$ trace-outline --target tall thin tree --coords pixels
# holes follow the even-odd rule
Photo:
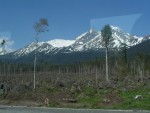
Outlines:
[[[2,51],[1,51],[4,56],[6,51],[5,48],[6,40],[4,38],[1,43]],[[6,65],[4,61],[4,68],[3,69],[4,75],[5,77],[5,73],[7,75],[6,73],[5,70],[6,72],[6,67],[5,69]],[[6,83],[4,81],[5,85],[5,88],[6,90],[7,84],[8,79],[6,75]],[[4,94],[8,93],[7,92],[7,90],[4,91]]]
[[[110,26],[108,25],[110,24],[106,25],[102,28],[101,32],[102,40],[102,46],[105,47],[106,57],[106,81],[108,82],[109,81],[108,74],[108,50],[110,46],[111,48],[111,43],[113,40],[112,35],[112,31]]]
[[[4,38],[1,43],[1,47],[2,49],[1,53],[4,55],[5,55],[5,51],[6,53],[5,48],[5,44],[6,42]],[[5,76],[5,62],[2,63],[4,63],[4,67],[3,70]]]
[[[34,65],[34,90],[36,87],[36,69],[37,55],[37,50],[36,50],[38,46],[39,34],[43,32],[48,31],[48,20],[46,18],[42,18],[38,21],[40,22],[35,23],[34,28],[36,32],[35,41],[36,39],[35,46],[36,47],[35,52]]]

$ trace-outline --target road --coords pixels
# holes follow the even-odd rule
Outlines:
[[[15,106],[17,107],[13,106],[15,107],[7,106],[0,106],[0,113],[150,113],[150,111],[145,111],[133,110],[135,111],[131,110],[125,110],[127,111],[119,110],[102,110],[94,109],[96,110],[92,109],[70,109],[66,108],[68,109],[62,108],[45,108],[29,107],[19,107]]]

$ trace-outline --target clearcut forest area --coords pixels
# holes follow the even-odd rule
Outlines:
[[[116,58],[109,62],[109,82],[106,81],[105,76],[105,63],[104,59],[96,59],[92,61],[82,62],[77,63],[73,64],[64,65],[57,65],[43,64],[37,66],[36,83],[36,87],[37,88],[33,89],[33,79],[34,81],[33,72],[33,65],[17,64],[1,64],[1,71],[0,82],[5,83],[7,90],[4,96],[5,97],[1,97],[0,104],[12,105],[35,106],[61,107],[78,108],[95,108],[118,109],[148,109],[149,111],[150,105],[150,80],[149,71],[150,67],[149,60],[150,58],[147,56],[139,56],[134,57],[136,58],[128,63],[123,60],[119,58]]]

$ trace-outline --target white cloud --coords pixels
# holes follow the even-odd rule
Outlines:
[[[3,38],[6,42],[5,43],[5,48],[6,52],[11,52],[15,50],[13,47],[14,43],[13,39],[12,41],[11,38],[3,36],[1,36],[0,39],[0,44],[3,40]],[[3,48],[1,46],[0,46],[0,48]],[[1,50],[1,49],[0,49],[0,50]]]

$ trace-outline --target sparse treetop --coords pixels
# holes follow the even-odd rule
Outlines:
[[[47,26],[48,28],[48,20],[45,18],[41,18],[38,23],[35,23],[34,28],[37,34],[41,33],[42,32],[48,31]]]
[[[112,31],[110,26],[108,25],[110,24],[106,25],[105,25],[101,31],[102,41],[102,46],[108,48],[110,46],[110,42],[114,41],[113,40],[112,35]]]
[[[1,46],[4,46],[5,42],[4,38],[2,42],[1,41]]]

